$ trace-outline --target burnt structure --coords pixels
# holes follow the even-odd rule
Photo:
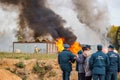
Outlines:
[[[49,35],[55,40],[58,38],[65,38],[65,43],[67,43],[72,44],[76,39],[77,38],[70,29],[71,28],[65,28],[64,25],[66,21],[64,20],[57,14],[48,7],[46,5],[46,0],[0,0],[1,3],[4,4],[9,5],[18,6],[20,8],[19,23],[19,30],[17,35],[21,35],[23,38],[24,39],[27,41],[29,40],[30,41],[29,39],[32,39],[30,37],[34,38],[35,41],[37,37]]]
[[[54,42],[36,42],[38,43],[34,42],[13,42],[13,52],[17,53],[15,52],[20,53],[32,53],[36,52],[34,51],[36,47],[41,50],[40,51],[39,53],[47,54],[45,53],[49,54],[53,54],[57,53],[57,48]]]

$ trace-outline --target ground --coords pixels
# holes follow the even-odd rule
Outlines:
[[[37,54],[21,54],[5,53],[0,53],[0,73],[3,72],[7,74],[0,74],[1,77],[0,78],[0,80],[8,80],[9,77],[9,80],[62,80],[62,73],[58,64],[57,59],[57,54],[39,54],[41,55]],[[75,64],[73,64],[73,70],[71,74],[71,80],[77,80],[77,72],[75,70]],[[15,78],[12,78],[13,77]]]
[[[62,80],[62,73],[59,66],[57,60],[57,56],[59,55],[55,54],[32,54],[18,53],[20,54],[12,53],[0,53],[0,80]],[[73,65],[73,71],[71,73],[71,77],[70,75],[71,79],[69,80],[77,80],[77,76],[78,76],[76,71],[75,68],[75,62]]]

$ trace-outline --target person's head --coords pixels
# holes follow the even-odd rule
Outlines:
[[[84,46],[83,48],[82,46],[82,51],[88,50],[86,49],[88,48]]]
[[[91,50],[91,46],[90,45],[86,45],[87,50]]]
[[[113,45],[109,45],[108,47],[108,51],[113,51],[114,50],[114,46]]]
[[[108,53],[108,49],[106,48],[104,48],[102,49],[103,53],[107,54]]]
[[[97,45],[97,49],[98,51],[102,51],[102,45]]]
[[[69,44],[64,44],[64,49],[68,49],[70,46]]]

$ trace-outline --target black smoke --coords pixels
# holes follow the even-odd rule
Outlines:
[[[19,24],[21,29],[25,28],[27,23],[28,26],[30,26],[28,27],[34,31],[34,37],[35,39],[40,36],[43,36],[49,34],[54,38],[52,39],[56,39],[61,37],[65,38],[65,42],[70,43],[74,42],[76,39],[76,37],[70,29],[66,28],[64,28],[64,24],[65,22],[60,16],[55,13],[50,9],[45,6],[45,0],[0,0],[2,2],[10,4],[18,5],[18,3],[21,4],[21,7],[20,20]]]

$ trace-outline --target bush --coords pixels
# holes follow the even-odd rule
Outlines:
[[[40,68],[38,64],[35,64],[33,68],[33,72],[38,73],[39,73]]]
[[[40,76],[41,77],[42,77],[53,68],[52,67],[51,65],[45,65],[45,63],[38,63],[40,64],[36,63],[33,68],[33,72],[39,74]]]
[[[46,71],[48,71],[52,70],[52,66],[50,65],[48,65],[44,67]]]
[[[50,77],[55,77],[56,76],[56,72],[54,71],[50,71],[47,77],[49,78]]]
[[[40,75],[44,75],[46,72],[44,67],[40,67],[38,64],[38,63],[34,65],[33,70],[34,73],[39,73]]]
[[[16,63],[15,66],[19,68],[25,68],[26,65],[22,62],[18,62],[20,63]]]
[[[8,67],[4,69],[6,69],[6,70],[10,71],[10,68]]]
[[[27,77],[25,76],[21,79],[23,80],[27,80]]]
[[[17,72],[17,69],[15,68],[12,70],[9,71],[15,74],[17,74],[16,70]]]

